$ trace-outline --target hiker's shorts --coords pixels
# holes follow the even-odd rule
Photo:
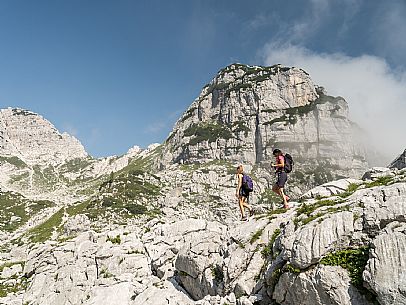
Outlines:
[[[249,192],[245,191],[245,190],[242,186],[240,189],[239,196],[247,198],[249,197]]]
[[[287,173],[283,171],[276,173],[277,177],[276,184],[279,188],[283,188],[284,187],[286,182],[287,182]]]

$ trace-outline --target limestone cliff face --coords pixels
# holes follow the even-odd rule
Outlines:
[[[318,166],[327,167],[339,175],[350,176],[359,175],[367,166],[364,149],[356,142],[357,127],[348,118],[348,104],[343,98],[327,96],[322,87],[317,87],[306,72],[297,68],[289,68],[278,65],[270,67],[263,67],[234,64],[220,71],[212,81],[204,87],[201,93],[176,124],[166,143],[166,163],[183,161],[193,163],[216,159],[224,159],[232,161],[266,166],[272,159],[273,148],[279,148],[292,154],[296,160],[297,169],[303,173],[313,170]]]
[[[65,133],[61,134],[51,123],[39,115],[29,111],[15,108],[8,108],[0,111],[0,155],[5,156],[14,156],[19,158],[29,165],[38,164],[44,164],[55,165],[63,163],[76,158],[86,158],[87,154],[84,148],[76,138]]]

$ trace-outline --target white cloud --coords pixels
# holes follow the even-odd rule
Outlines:
[[[339,53],[329,54],[312,52],[302,46],[269,44],[264,49],[263,53],[265,64],[269,65],[280,63],[284,65],[300,67],[310,74],[315,83],[326,88],[329,94],[343,96],[349,104],[352,119],[370,134],[370,141],[384,153],[388,158],[385,162],[389,161],[406,148],[406,122],[405,118],[406,112],[406,71],[395,70],[390,68],[385,60],[375,56],[365,55],[357,57],[351,57]]]

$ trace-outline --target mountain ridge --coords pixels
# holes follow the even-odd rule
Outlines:
[[[278,305],[302,304],[307,305],[337,304],[362,305],[402,303],[406,298],[401,290],[402,284],[390,279],[401,280],[405,272],[395,263],[404,259],[400,250],[405,244],[405,223],[406,170],[382,168],[367,169],[363,148],[357,146],[353,123],[348,118],[348,105],[342,97],[329,97],[324,89],[315,85],[304,70],[277,65],[268,67],[233,64],[221,70],[177,121],[172,132],[162,144],[154,144],[144,150],[134,146],[124,155],[93,159],[72,142],[79,155],[77,159],[68,153],[39,164],[27,164],[11,153],[0,157],[0,201],[4,214],[0,219],[0,302],[9,305],[67,305],[71,304],[102,305]],[[292,197],[292,210],[280,208],[280,199],[271,190],[274,178],[272,150],[275,146],[293,154],[296,162],[287,187]],[[256,214],[245,222],[240,222],[235,195],[235,167],[242,162],[253,179],[256,190],[249,197]],[[38,130],[32,136],[57,135],[49,124],[37,119],[36,124],[50,127]],[[8,116],[31,120],[36,114],[20,109],[15,116],[10,109]],[[391,272],[379,277],[385,269]],[[25,143],[16,143],[27,150]],[[49,146],[56,152],[60,148]]]

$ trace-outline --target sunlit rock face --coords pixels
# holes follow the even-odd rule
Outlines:
[[[298,68],[289,68],[278,65],[270,67],[249,66],[234,64],[222,69],[211,82],[203,88],[201,93],[178,121],[166,142],[165,163],[178,162],[200,163],[215,159],[222,159],[235,162],[266,167],[273,161],[272,152],[274,148],[279,148],[295,157],[297,168],[296,174],[298,179],[304,179],[304,175],[311,174],[315,176],[313,185],[344,176],[358,177],[367,167],[364,149],[357,140],[360,132],[357,126],[348,119],[348,104],[343,98],[328,96],[323,88],[316,86],[306,72]]]

